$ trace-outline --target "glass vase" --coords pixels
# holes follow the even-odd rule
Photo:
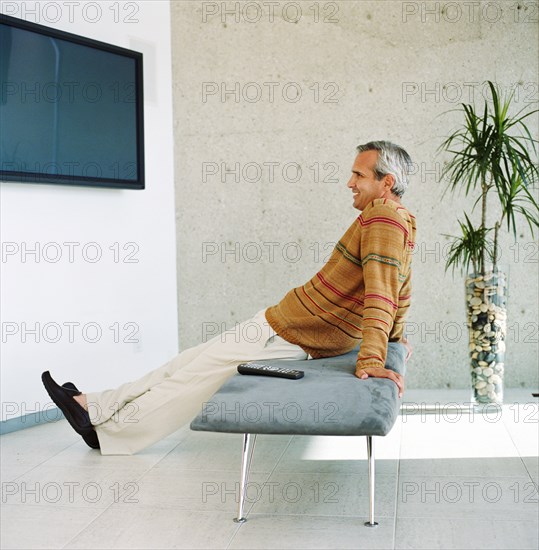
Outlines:
[[[507,268],[490,268],[483,273],[471,273],[465,278],[467,322],[469,334],[469,348],[472,390],[472,403],[479,405],[492,404],[503,404],[505,357],[507,326],[507,297],[508,279]]]

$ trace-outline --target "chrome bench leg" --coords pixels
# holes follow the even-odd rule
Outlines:
[[[244,504],[246,493],[249,474],[253,453],[256,441],[256,434],[244,434],[243,437],[242,456],[241,465],[241,472],[240,491],[238,509],[238,514],[236,518],[234,518],[234,522],[238,523],[242,523],[246,521],[244,514]]]
[[[374,521],[374,510],[375,488],[375,465],[374,450],[372,436],[367,436],[368,471],[369,493],[369,521],[364,523],[365,526],[374,527],[378,526],[378,523]]]

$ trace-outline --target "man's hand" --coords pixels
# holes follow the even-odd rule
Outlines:
[[[355,374],[358,378],[362,379],[366,379],[370,376],[376,378],[388,378],[394,381],[398,385],[399,398],[402,397],[404,390],[404,378],[399,374],[389,369],[382,367],[369,367],[361,369],[356,369]]]

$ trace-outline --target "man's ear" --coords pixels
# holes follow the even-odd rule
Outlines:
[[[391,174],[386,174],[384,177],[384,186],[387,190],[391,192],[394,184],[395,182],[395,177]]]

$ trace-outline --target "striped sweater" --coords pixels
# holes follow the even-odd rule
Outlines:
[[[344,234],[335,247],[328,261],[319,272],[304,285],[290,290],[280,302],[266,310],[266,319],[273,329],[286,340],[299,346],[314,358],[328,357],[347,353],[361,343],[356,368],[385,367],[388,341],[397,342],[402,340],[405,317],[411,302],[411,264],[416,232],[416,221],[414,216],[399,204],[389,199],[375,199],[369,203]]]

